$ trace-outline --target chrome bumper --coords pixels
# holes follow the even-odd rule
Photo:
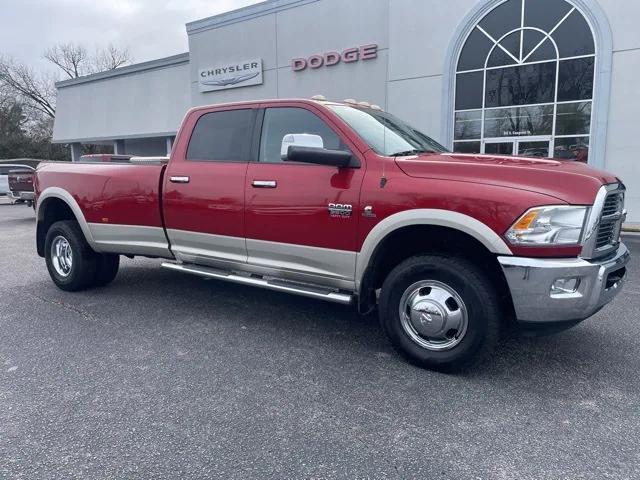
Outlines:
[[[625,267],[631,257],[625,245],[621,243],[614,255],[602,260],[589,261],[582,259],[548,259],[513,257],[498,257],[509,286],[518,321],[540,323],[578,321],[588,318],[613,299],[621,290],[626,279]],[[576,290],[568,292],[553,291],[552,287],[560,279],[579,279]]]

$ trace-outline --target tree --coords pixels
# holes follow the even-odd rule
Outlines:
[[[17,98],[21,98],[23,106],[33,111],[46,116],[53,118],[55,117],[55,87],[53,79],[50,75],[42,74],[38,74],[27,66],[16,62],[12,58],[0,57],[0,88],[12,93]]]
[[[36,158],[68,158],[67,152],[68,147],[52,144],[51,139],[55,114],[55,104],[56,94],[55,81],[59,78],[59,74],[37,72],[28,66],[8,57],[0,55],[0,157],[23,156],[32,156]],[[131,56],[127,48],[118,48],[111,44],[103,48],[98,48],[90,55],[84,46],[72,43],[54,45],[45,51],[44,57],[61,70],[63,75],[71,79],[98,72],[115,69],[131,62]]]
[[[128,48],[121,49],[111,44],[104,48],[97,48],[94,54],[90,55],[85,47],[79,44],[68,43],[66,44],[57,44],[45,51],[44,58],[49,61],[62,70],[62,72],[70,78],[76,78],[86,75],[114,69],[127,64],[131,62],[131,58]]]

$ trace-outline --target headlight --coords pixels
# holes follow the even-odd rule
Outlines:
[[[534,246],[539,245],[543,246],[550,245],[577,245],[581,243],[585,220],[589,207],[579,206],[544,206],[530,209],[514,223],[512,227],[507,231],[506,236],[513,244],[529,245]]]

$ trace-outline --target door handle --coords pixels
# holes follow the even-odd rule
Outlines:
[[[276,188],[277,186],[277,181],[273,180],[254,180],[251,185],[255,188]]]
[[[189,183],[190,181],[190,177],[188,176],[172,176],[171,175],[170,180],[172,183]]]

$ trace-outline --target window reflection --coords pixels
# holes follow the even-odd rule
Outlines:
[[[485,107],[498,107],[516,105],[525,105],[554,102],[555,95],[556,62],[544,63],[488,70],[486,76],[486,92]]]
[[[556,138],[555,140],[554,155],[553,156],[558,159],[577,161],[584,163],[588,163],[589,151],[589,137],[572,137],[570,138]]]
[[[482,113],[482,109],[473,111],[457,112],[455,120],[455,140],[477,139],[481,139]]]
[[[587,161],[591,128],[591,114],[596,56],[594,38],[588,22],[570,0],[506,0],[488,13],[471,32],[460,54],[456,79],[454,130],[455,151],[508,151],[507,143],[513,143],[514,154],[533,156],[549,156],[577,161]]]
[[[544,105],[546,106],[523,107],[506,108],[485,110],[485,127],[484,136],[488,138],[493,137],[517,137],[539,135],[551,135],[553,126],[553,105]]]
[[[580,103],[559,104],[557,108],[556,121],[556,135],[566,135],[589,134],[590,130],[591,116],[591,102],[584,102]]]

